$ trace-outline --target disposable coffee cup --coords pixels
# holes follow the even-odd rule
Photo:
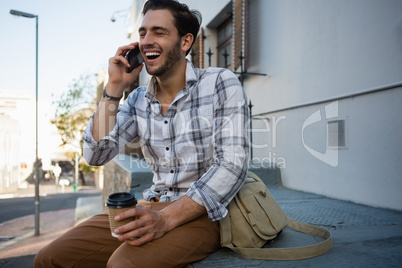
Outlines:
[[[110,195],[107,200],[106,205],[108,209],[109,221],[110,225],[111,233],[113,237],[119,237],[113,231],[118,227],[126,224],[136,219],[133,217],[129,218],[119,221],[115,221],[114,218],[116,215],[127,210],[136,207],[137,201],[134,195],[130,193],[126,192],[120,192],[118,193],[114,193]]]

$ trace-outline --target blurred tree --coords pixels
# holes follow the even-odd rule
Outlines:
[[[53,105],[56,107],[54,119],[51,120],[51,123],[56,126],[60,135],[62,142],[60,146],[64,148],[67,153],[66,154],[70,159],[74,159],[74,154],[79,153],[79,160],[80,170],[86,172],[95,171],[95,167],[89,166],[86,162],[82,160],[83,148],[83,144],[82,135],[88,122],[89,118],[96,110],[96,94],[97,86],[96,75],[90,74],[82,74],[79,78],[74,80],[68,85],[68,90],[57,97],[53,95]]]

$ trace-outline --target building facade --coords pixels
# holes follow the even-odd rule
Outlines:
[[[33,126],[30,122],[34,122],[34,117],[24,112],[35,104],[32,98],[23,92],[15,92],[2,90],[0,93],[0,154],[0,193],[6,193],[17,189],[19,185],[30,173],[35,154],[34,153],[34,134],[31,139],[27,134]]]
[[[202,27],[189,58],[195,66],[205,68],[212,66],[227,67],[236,73],[243,84],[249,99],[252,118],[250,123],[251,165],[264,166],[276,165],[281,168],[282,183],[285,187],[372,206],[402,210],[402,167],[399,163],[402,157],[402,2],[398,0],[340,0],[336,1],[294,0],[183,0],[190,8],[199,10],[203,15]],[[138,41],[137,29],[141,21],[141,9],[144,1],[135,0],[131,8],[131,40]],[[139,84],[146,84],[150,79],[143,71]]]

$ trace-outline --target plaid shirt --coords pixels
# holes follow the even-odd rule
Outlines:
[[[187,61],[186,78],[186,86],[176,96],[165,115],[160,112],[161,106],[156,97],[157,87],[156,79],[152,78],[148,86],[138,88],[130,94],[124,104],[120,105],[114,129],[105,137],[97,143],[92,136],[92,127],[93,117],[91,117],[83,137],[85,142],[84,155],[89,164],[96,165],[102,165],[117,155],[119,151],[135,138],[139,137],[142,150],[149,167],[154,171],[153,186],[142,194],[147,201],[154,197],[160,197],[160,202],[177,200],[184,195],[188,195],[193,200],[206,208],[210,220],[215,221],[225,217],[227,213],[226,207],[243,184],[248,168],[248,152],[249,148],[247,130],[249,119],[249,115],[246,96],[236,76],[228,70],[219,68],[197,69]]]

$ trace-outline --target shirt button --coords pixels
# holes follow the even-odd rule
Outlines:
[[[174,173],[174,170],[170,170],[170,173]]]
[[[169,191],[173,191],[173,188],[171,187],[170,186]]]
[[[168,151],[169,149],[169,147],[164,148]]]
[[[168,124],[168,121],[166,120],[163,122],[166,124]]]

